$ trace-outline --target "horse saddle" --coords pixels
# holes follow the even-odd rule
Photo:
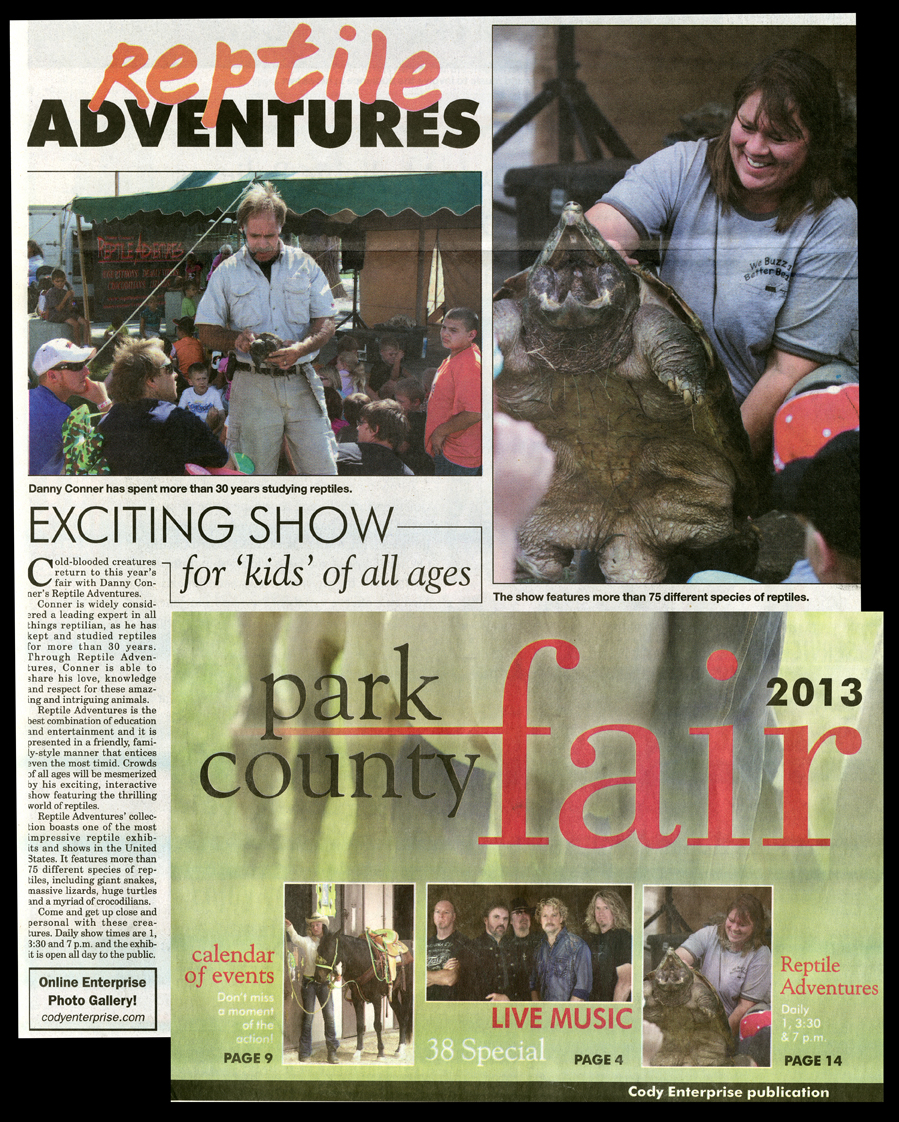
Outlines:
[[[399,940],[398,933],[390,929],[366,929],[366,935],[371,943],[389,958],[397,958],[408,952],[408,947]]]
[[[393,988],[397,981],[398,966],[411,963],[412,957],[406,944],[400,941],[396,931],[389,929],[373,929],[365,928],[365,935],[372,957],[372,966],[359,981],[364,981],[374,976],[386,982],[388,987],[388,997],[392,996]],[[405,988],[405,975],[402,976],[401,988]]]

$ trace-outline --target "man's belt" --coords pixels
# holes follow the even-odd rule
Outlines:
[[[267,364],[259,367],[249,364],[238,362],[236,366],[236,371],[248,372],[273,377],[288,377],[294,374],[301,374],[307,378],[316,373],[311,363],[298,363],[287,369],[276,368]]]

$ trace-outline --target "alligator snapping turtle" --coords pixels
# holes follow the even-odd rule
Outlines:
[[[608,583],[664,581],[674,555],[687,553],[693,560],[691,568],[715,566],[747,574],[755,563],[758,539],[748,520],[755,498],[748,441],[726,372],[696,316],[670,287],[640,267],[630,267],[585,218],[581,206],[570,202],[532,269],[510,279],[494,297],[494,327],[504,366],[495,383],[496,405],[508,414],[531,421],[545,435],[557,458],[549,491],[519,532],[522,562],[543,579],[557,580],[576,549],[593,549]]]
[[[682,961],[673,948],[669,949],[659,966],[644,979],[644,998],[643,1019],[658,1026],[663,1036],[662,1046],[651,1061],[651,1066],[733,1066],[735,1046],[720,997],[705,977]]]

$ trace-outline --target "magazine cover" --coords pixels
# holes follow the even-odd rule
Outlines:
[[[140,1051],[149,1101],[879,1101],[882,1097],[882,620],[861,597],[854,15],[469,17],[11,21],[12,266],[27,240],[28,284],[13,283],[13,352],[28,381],[13,391],[19,1040],[28,1059],[49,1044],[71,1078],[103,1049]]]
[[[176,612],[173,616],[172,1068],[179,1095],[505,1099],[557,1080],[574,1100],[866,1098],[881,1078],[881,833],[879,617],[866,613],[265,613]],[[246,676],[220,655],[240,649]]]

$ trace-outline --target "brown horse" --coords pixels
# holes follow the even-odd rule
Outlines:
[[[323,936],[319,945],[316,974],[316,981],[334,981],[338,976],[336,968],[341,964],[343,985],[348,992],[356,1013],[357,1044],[353,1059],[356,1063],[361,1060],[365,1027],[365,1002],[372,1004],[374,1011],[374,1025],[377,1036],[379,1059],[384,1057],[381,1008],[383,997],[387,997],[396,1018],[399,1030],[399,1043],[395,1054],[399,1058],[405,1058],[407,1040],[411,1040],[413,1007],[414,971],[412,952],[407,950],[398,963],[395,979],[391,985],[388,975],[388,964],[384,955],[369,939],[328,932]]]

